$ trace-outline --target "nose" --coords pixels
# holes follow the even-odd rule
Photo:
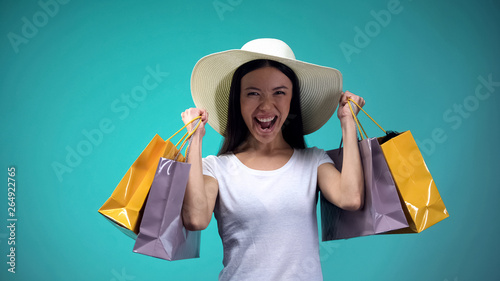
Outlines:
[[[259,107],[259,109],[264,110],[262,111],[270,110],[273,106],[273,102],[272,95],[262,95],[261,100]]]

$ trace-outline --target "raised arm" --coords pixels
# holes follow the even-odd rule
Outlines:
[[[191,167],[182,209],[182,217],[184,226],[189,230],[201,230],[206,228],[210,222],[214,208],[218,191],[218,183],[216,179],[212,177],[203,175],[202,160],[202,142],[205,132],[205,125],[208,119],[208,113],[204,110],[195,108],[191,108],[182,113],[183,122],[186,123],[198,116],[202,116],[201,121],[202,122],[197,130],[193,135],[191,139],[188,161],[191,165]],[[194,128],[195,124],[188,125],[189,132]]]
[[[318,169],[318,184],[322,193],[328,201],[343,209],[350,210],[358,210],[363,206],[364,194],[364,178],[360,156],[355,122],[348,105],[348,99],[350,98],[357,102],[361,107],[365,103],[362,98],[346,91],[342,96],[339,104],[338,115],[341,125],[344,146],[343,155],[342,172],[339,172],[332,164],[328,163],[322,164]],[[357,107],[353,107],[354,113],[358,112]]]

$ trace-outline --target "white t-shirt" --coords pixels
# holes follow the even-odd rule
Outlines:
[[[295,149],[291,158],[284,166],[276,170],[268,171],[255,170],[246,166],[233,154],[218,156],[209,156],[203,159],[203,173],[218,180],[219,191],[214,211],[224,250],[223,269],[219,275],[219,280],[322,280],[322,275],[319,257],[319,243],[316,213],[317,195],[317,170],[320,165],[332,161],[323,150],[314,147],[305,149]]]

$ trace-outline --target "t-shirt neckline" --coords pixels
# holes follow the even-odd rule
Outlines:
[[[269,174],[279,172],[286,169],[287,167],[291,165],[296,157],[297,153],[297,151],[294,147],[292,155],[289,159],[284,165],[277,169],[271,170],[259,170],[251,168],[242,163],[238,157],[233,153],[230,154],[231,157],[236,164],[246,170],[251,172],[255,174]]]

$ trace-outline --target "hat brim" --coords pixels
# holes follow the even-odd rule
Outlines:
[[[227,124],[229,92],[233,74],[238,67],[247,62],[258,59],[268,59],[277,61],[286,65],[294,71],[299,80],[300,92],[301,111],[303,122],[303,134],[309,134],[321,128],[330,118],[336,110],[342,91],[342,77],[341,72],[333,68],[325,67],[296,60],[253,52],[241,50],[230,50],[206,56],[199,60],[194,67],[191,78],[191,93],[196,107],[205,109],[210,115],[208,122],[211,127],[224,137]]]

